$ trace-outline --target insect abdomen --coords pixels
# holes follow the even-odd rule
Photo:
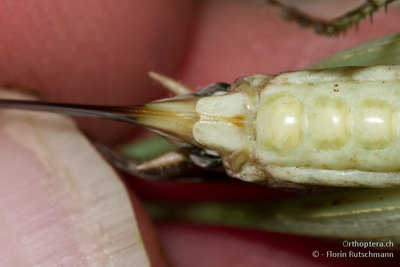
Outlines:
[[[229,175],[248,181],[264,181],[273,186],[288,186],[287,182],[318,185],[386,187],[400,184],[400,66],[376,66],[374,67],[356,67],[329,69],[317,71],[303,71],[284,73],[276,76],[256,75],[244,78],[235,82],[230,93],[203,99],[195,106],[201,120],[194,124],[193,135],[198,143],[219,153],[223,160],[225,168]],[[241,117],[240,123],[235,119]]]
[[[382,67],[348,69],[348,75],[330,70],[315,72],[296,72],[279,75],[272,79],[267,87],[261,92],[259,109],[257,114],[256,127],[257,156],[263,161],[273,165],[338,170],[348,170],[353,169],[365,171],[391,172],[400,170],[400,82],[398,78],[400,71],[398,67]]]

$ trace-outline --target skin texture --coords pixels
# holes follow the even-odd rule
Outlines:
[[[162,259],[158,247],[152,239],[152,232],[144,221],[144,214],[137,205],[138,200],[132,197],[133,208],[125,187],[115,171],[102,158],[69,118],[47,113],[22,112],[13,110],[1,110],[0,147],[1,168],[0,179],[0,209],[3,218],[0,222],[0,230],[2,238],[0,245],[0,265],[5,266],[103,266],[107,265],[120,266],[122,262],[136,262],[143,266],[150,262],[157,266],[161,266]],[[1,97],[17,97],[16,92],[0,91]],[[135,218],[137,218],[142,227],[140,235]]]
[[[50,100],[94,104],[116,104],[121,105],[145,102],[167,95],[162,89],[147,78],[146,73],[152,70],[180,79],[187,86],[196,89],[213,82],[231,82],[237,77],[257,73],[272,73],[303,68],[321,58],[360,42],[398,31],[395,21],[400,14],[400,9],[390,8],[387,17],[382,11],[374,17],[374,23],[362,22],[358,32],[351,28],[346,36],[331,38],[316,36],[312,30],[302,30],[297,25],[284,23],[278,18],[276,9],[250,1],[228,0],[190,1],[180,0],[120,1],[48,1],[0,1],[1,16],[0,53],[0,84],[16,84],[34,88]],[[296,264],[319,266],[323,264],[333,265],[372,262],[346,259],[314,259],[311,255],[312,250],[344,250],[340,245],[319,240],[260,232],[172,223],[158,223],[156,228],[168,262],[173,266],[263,266],[275,264],[288,265]],[[159,199],[267,199],[289,195],[280,191],[234,183],[224,187],[219,184],[194,185],[157,183],[149,184],[129,176],[128,184],[134,193],[144,198]],[[114,143],[127,137],[140,135],[140,128],[95,120],[80,120],[82,127],[90,134],[107,143]],[[151,227],[151,223],[142,215],[144,227]],[[5,208],[18,210],[18,206]]]

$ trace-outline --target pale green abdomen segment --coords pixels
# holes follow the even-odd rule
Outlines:
[[[379,172],[393,172],[400,171],[400,81],[397,72],[379,73],[385,71],[382,66],[376,69],[368,69],[361,72],[342,77],[338,74],[326,71],[318,73],[304,72],[297,72],[278,75],[260,92],[259,106],[256,117],[256,157],[265,164],[286,167],[301,167],[317,169],[370,171]]]

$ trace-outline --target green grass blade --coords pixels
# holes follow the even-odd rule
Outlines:
[[[161,137],[157,136],[153,136],[143,139],[139,140],[126,144],[122,145],[119,150],[124,154],[133,158],[143,160],[149,160],[176,149],[176,147],[171,144]]]
[[[310,66],[308,69],[319,69],[344,66],[361,66],[384,65],[400,65],[400,33],[395,33],[378,38],[355,46],[337,53],[318,62]]]
[[[264,202],[244,203],[209,202],[199,203],[148,203],[147,207],[152,217],[158,219],[172,219],[184,221],[224,225],[280,232],[332,238],[337,239],[346,239],[383,240],[400,241],[400,195],[398,189],[341,189],[328,192],[282,200]],[[400,242],[396,244],[400,249]]]

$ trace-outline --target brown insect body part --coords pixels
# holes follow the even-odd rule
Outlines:
[[[368,16],[372,24],[373,20],[373,14],[383,7],[387,14],[387,5],[397,0],[373,0],[365,1],[365,3],[354,9],[332,20],[321,19],[308,14],[296,8],[290,6],[278,0],[268,0],[269,4],[279,7],[282,11],[282,19],[298,23],[302,27],[308,28],[310,27],[314,28],[315,32],[318,34],[330,36],[346,32],[346,30],[354,25],[358,29],[359,22]]]
[[[199,118],[195,111],[195,107],[199,97],[195,96],[189,96],[185,97],[178,97],[150,103],[141,107],[133,107],[130,114],[134,118],[137,123],[155,131],[160,134],[169,138],[174,137],[190,144],[197,145],[197,142],[193,139],[192,130],[194,123],[198,121]]]
[[[196,112],[196,105],[198,100],[202,98],[201,94],[190,93],[190,90],[178,82],[160,74],[154,73],[150,73],[151,77],[172,92],[178,96],[155,101],[144,105],[126,106],[114,106],[86,105],[59,103],[52,103],[37,101],[30,101],[6,99],[0,100],[0,107],[36,111],[52,112],[74,116],[90,117],[113,120],[141,125],[157,133],[165,138],[180,149],[162,156],[149,162],[145,162],[127,157],[100,143],[94,141],[94,143],[102,153],[116,168],[141,177],[151,179],[162,179],[178,178],[189,172],[200,171],[196,165],[201,165],[202,167],[219,165],[214,160],[219,161],[218,157],[212,156],[210,157],[204,156],[201,147],[193,137],[192,130],[195,123],[199,120],[199,116]],[[221,88],[211,86],[205,88],[203,94],[209,94]]]

